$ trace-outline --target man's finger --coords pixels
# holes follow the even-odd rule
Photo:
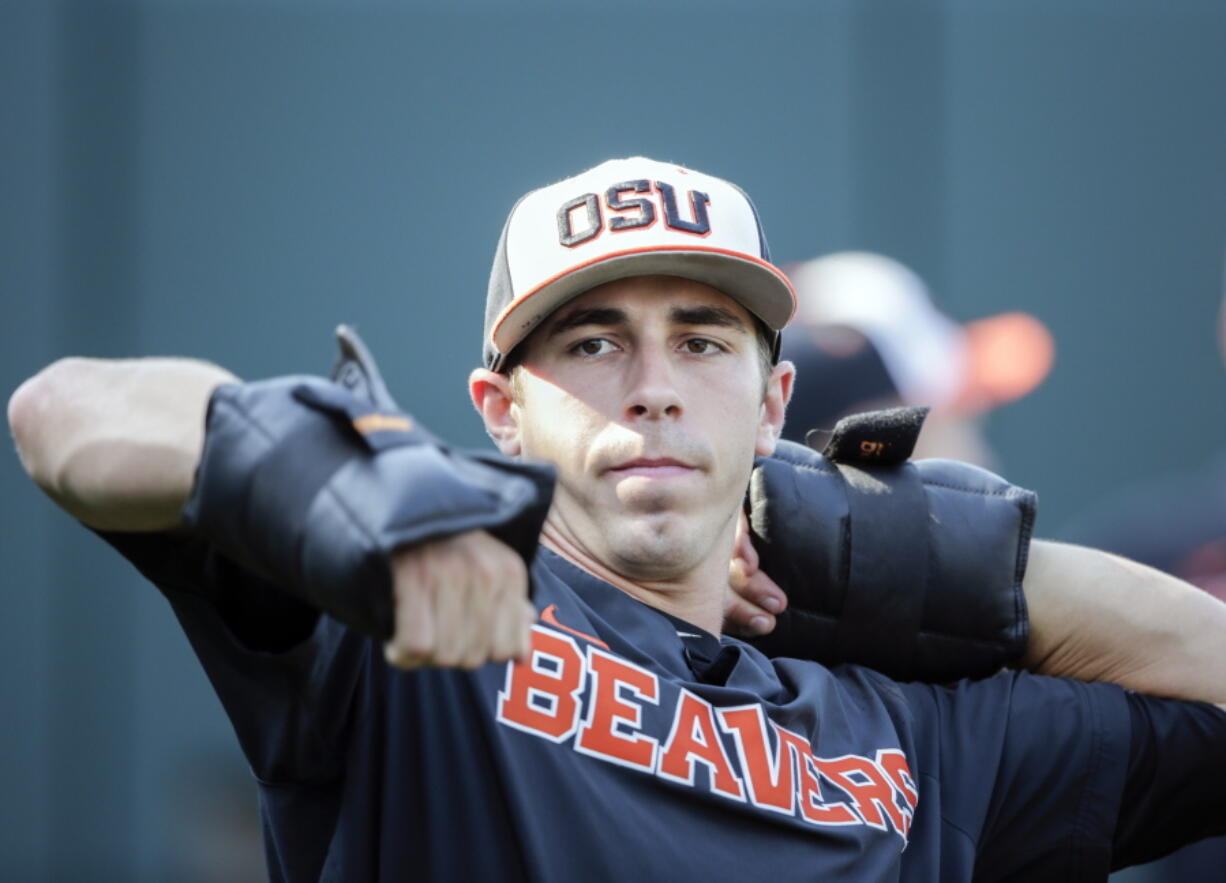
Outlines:
[[[385,657],[390,664],[403,668],[415,667],[429,659],[434,650],[435,631],[434,618],[429,589],[422,584],[401,582],[405,578],[402,571],[397,573],[395,616],[395,631],[391,640],[385,644]]]
[[[522,611],[523,597],[514,591],[500,593],[497,599],[495,612],[496,618],[492,625],[493,631],[491,660],[498,662],[516,659],[522,640],[522,633],[524,626]]]
[[[467,659],[474,644],[479,643],[478,633],[481,627],[482,618],[488,611],[483,610],[466,561],[456,560],[453,556],[459,545],[449,541],[447,549],[441,549],[436,569],[430,574],[434,582],[437,637],[435,652],[436,664],[443,666],[458,666]]]
[[[742,510],[738,516],[737,534],[734,549],[734,557],[745,561],[747,573],[752,573],[757,571],[760,565],[760,560],[757,552],[753,545],[747,517]]]
[[[777,615],[787,608],[787,597],[781,588],[762,571],[756,571],[745,579],[739,586],[733,586],[736,593],[744,600],[753,604],[771,614]]]
[[[729,571],[729,584],[734,594],[759,608],[766,613],[776,615],[787,608],[787,596],[780,587],[762,571],[752,570],[742,558],[736,557],[731,561]]]
[[[745,586],[748,582],[749,576],[747,567],[742,558],[733,558],[729,567],[729,583],[731,588],[739,595],[743,595]]]
[[[469,571],[466,575],[468,583],[458,615],[466,619],[463,630],[466,638],[459,664],[463,668],[474,669],[496,658],[497,646],[497,629],[502,591],[495,585],[491,585],[490,578],[482,568],[478,567]]]
[[[531,652],[532,627],[537,617],[537,613],[531,602],[525,599],[521,604],[521,627],[518,634],[514,658],[516,662],[526,662]]]
[[[768,634],[775,628],[775,618],[767,611],[741,598],[734,598],[725,609],[725,630],[739,634],[752,637]]]
[[[520,607],[527,594],[528,576],[526,567],[520,557],[499,541],[487,535],[483,535],[474,573],[484,591],[480,603],[488,611],[483,626],[484,661],[501,662],[513,658],[519,643],[519,632],[522,621]]]

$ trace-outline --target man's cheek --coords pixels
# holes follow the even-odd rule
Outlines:
[[[523,453],[525,457],[553,463],[561,469],[565,467],[563,460],[568,449],[564,432],[565,420],[550,420],[547,408],[539,407],[525,413],[522,425]]]

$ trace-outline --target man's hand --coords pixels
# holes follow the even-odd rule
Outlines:
[[[484,531],[477,530],[397,550],[392,557],[395,604],[395,633],[385,645],[385,657],[391,665],[405,669],[429,666],[474,669],[489,662],[521,661],[527,657],[530,643],[530,627],[537,614],[528,599],[528,572],[519,554]]]
[[[787,598],[783,590],[759,568],[759,557],[751,542],[747,520],[743,512],[738,517],[737,535],[729,571],[730,592],[725,608],[724,631],[746,637],[756,637],[770,633],[776,625],[775,616],[786,608]]]

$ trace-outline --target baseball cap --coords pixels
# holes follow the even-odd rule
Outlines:
[[[795,311],[795,293],[786,274],[770,262],[769,250],[756,209],[746,194],[732,183],[704,173],[642,157],[610,160],[582,173],[526,194],[513,206],[500,237],[489,282],[484,329],[484,364],[501,371],[511,353],[547,316],[574,297],[603,283],[638,275],[671,275],[705,283],[735,299],[773,331],[780,331]]]
[[[1039,319],[1022,312],[1008,312],[959,324],[937,309],[923,280],[908,267],[883,255],[859,251],[833,253],[788,267],[799,297],[796,336],[784,341],[784,355],[800,364],[803,355],[795,349],[816,343],[823,351],[824,374],[830,383],[837,374],[833,362],[846,361],[848,370],[840,373],[889,380],[878,384],[877,395],[887,397],[891,385],[902,402],[966,414],[979,413],[1021,398],[1035,389],[1049,373],[1055,357],[1051,334]],[[855,359],[845,356],[834,337],[819,334],[810,341],[814,328],[847,327],[864,336],[872,348],[868,355],[855,349]],[[885,373],[868,369],[869,359],[878,359]],[[806,395],[803,373],[798,384],[798,394]]]

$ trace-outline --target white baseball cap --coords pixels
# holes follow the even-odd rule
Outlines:
[[[755,207],[746,194],[731,182],[685,168],[640,157],[608,161],[580,174],[526,194],[513,207],[500,237],[490,278],[485,314],[484,361],[488,368],[501,371],[509,354],[552,312],[576,296],[606,282],[637,275],[671,275],[706,283],[736,300],[775,333],[782,329],[795,311],[796,295],[786,274],[771,263],[767,243]]]

